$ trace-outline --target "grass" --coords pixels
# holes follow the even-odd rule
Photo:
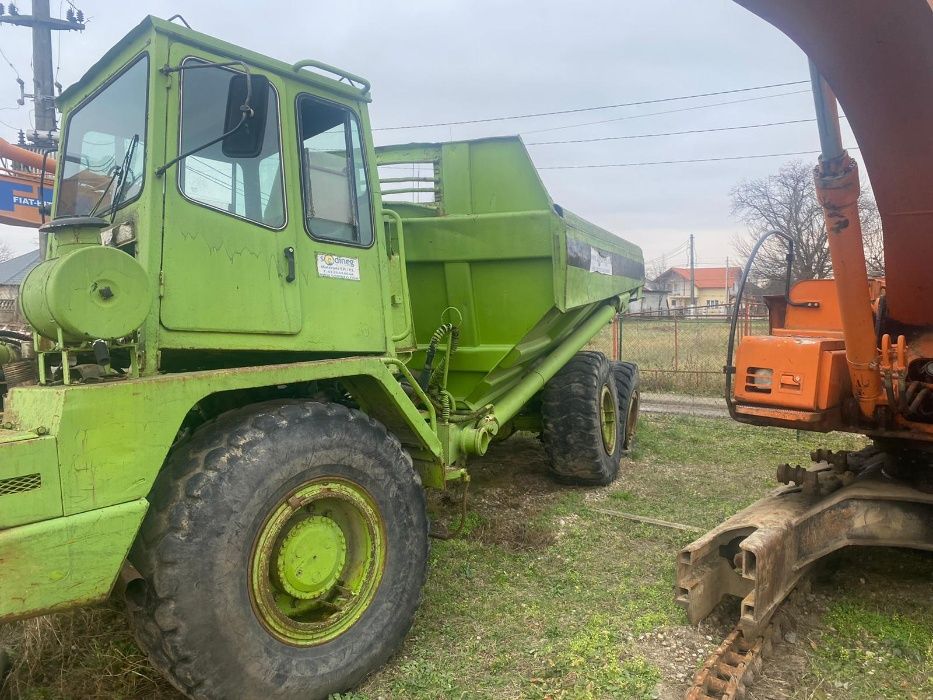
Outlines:
[[[919,553],[897,553],[881,550],[875,556],[855,558],[851,552],[841,552],[833,559],[836,566],[823,568],[824,587],[848,587],[847,595],[831,601],[821,621],[823,626],[811,636],[813,643],[812,663],[809,675],[817,690],[815,698],[844,697],[859,700],[886,697],[933,698],[933,600],[930,595],[930,583],[933,578],[933,557]],[[859,568],[858,576],[844,576],[853,564]]]
[[[854,436],[797,436],[791,431],[752,428],[717,419],[645,415],[633,460],[624,460],[618,482],[603,490],[557,487],[547,475],[543,452],[536,438],[521,434],[491,448],[489,456],[472,464],[471,510],[461,537],[432,542],[430,575],[416,622],[399,655],[342,700],[529,698],[537,700],[680,697],[698,659],[679,661],[657,636],[658,631],[691,645],[704,656],[720,641],[690,628],[672,596],[675,555],[694,535],[623,520],[596,510],[622,510],[710,528],[772,487],[774,463],[801,460],[812,447],[855,448],[863,442]],[[933,565],[920,554],[887,553],[850,553],[838,561],[821,585],[829,601],[804,649],[806,662],[790,698],[925,698],[933,695],[933,608],[928,591]],[[161,700],[179,697],[149,668],[134,647],[114,606],[64,614],[0,628],[0,640],[13,648],[16,667],[0,694],[4,698],[149,698]],[[433,495],[430,504],[434,520],[451,524],[457,520],[456,499]],[[756,698],[773,697],[765,685],[756,689]],[[860,576],[875,583],[854,585]]]

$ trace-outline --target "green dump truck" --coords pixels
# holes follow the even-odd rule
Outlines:
[[[6,393],[0,438],[0,621],[101,601],[121,582],[136,637],[153,662],[184,694],[206,698],[316,698],[351,687],[391,655],[410,627],[425,577],[429,535],[424,490],[468,479],[467,460],[516,429],[540,432],[554,475],[570,483],[603,484],[614,479],[637,417],[637,368],[581,349],[641,291],[644,263],[640,249],[552,203],[519,138],[373,148],[367,109],[370,84],[359,77],[313,60],[285,64],[164,21],[147,18],[60,96],[63,124],[52,218],[41,230],[44,258],[21,285],[21,308],[34,330],[32,340],[5,350]]]

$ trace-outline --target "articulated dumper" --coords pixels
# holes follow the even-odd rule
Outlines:
[[[612,480],[635,433],[638,369],[582,348],[641,292],[644,267],[640,249],[553,204],[518,137],[374,148],[367,110],[371,87],[364,78],[310,59],[288,65],[159,19],[147,18],[60,96],[64,129],[58,154],[52,216],[40,230],[44,258],[21,285],[21,307],[34,332],[28,341],[3,345],[7,386],[0,438],[0,620],[23,618],[105,599],[120,581],[137,639],[154,664],[184,693],[197,698],[319,698],[351,687],[395,651],[412,623],[425,577],[429,535],[424,486],[438,489],[469,478],[466,460],[517,429],[540,432],[553,474],[567,483],[604,484]]]

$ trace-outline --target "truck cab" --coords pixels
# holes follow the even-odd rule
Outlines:
[[[103,240],[135,257],[153,286],[140,349],[142,373],[198,368],[205,350],[221,350],[230,363],[273,361],[285,354],[390,353],[395,316],[389,300],[390,272],[368,114],[369,84],[348,74],[310,61],[287,65],[154,18],[147,18],[94,66],[82,81],[65,92],[60,100],[66,114],[61,151],[60,193],[55,202],[54,219],[96,216],[109,220]],[[224,138],[216,138],[234,128],[242,116],[245,123]]]

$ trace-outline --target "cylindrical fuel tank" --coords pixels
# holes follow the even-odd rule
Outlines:
[[[151,305],[148,281],[145,271],[135,258],[120,250],[99,244],[62,250],[62,256],[44,261],[31,270],[21,285],[20,300],[23,314],[40,335],[56,340],[59,327],[67,342],[81,342],[87,340],[120,338],[133,332],[143,323]]]

